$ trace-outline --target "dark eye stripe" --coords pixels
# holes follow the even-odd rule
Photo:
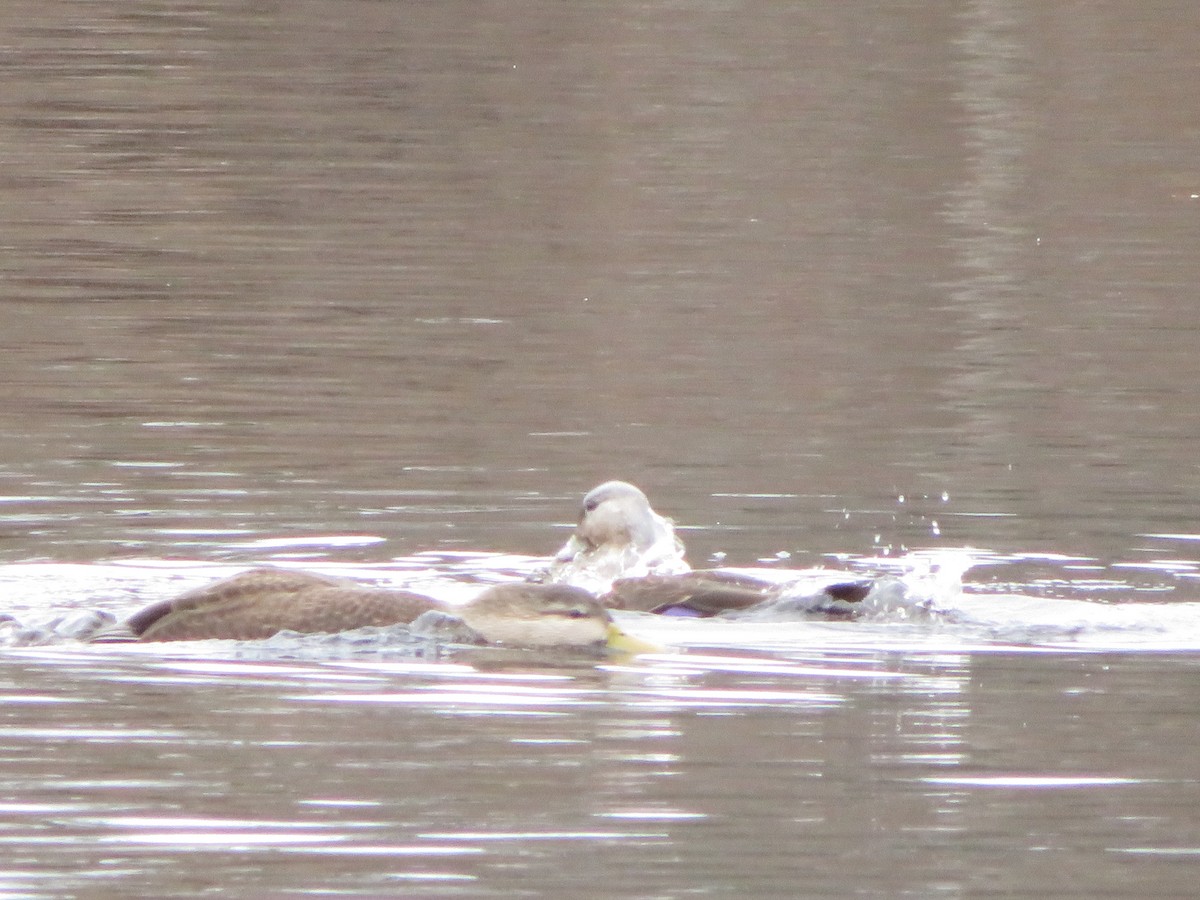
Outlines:
[[[577,608],[565,608],[563,609],[546,610],[547,615],[553,615],[572,619],[587,618],[589,614],[588,610]]]

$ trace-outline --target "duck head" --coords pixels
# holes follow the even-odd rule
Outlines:
[[[490,587],[473,600],[454,611],[462,621],[488,643],[533,648],[578,648],[607,646],[623,650],[629,638],[615,625],[607,608],[585,590],[564,584],[507,583]]]

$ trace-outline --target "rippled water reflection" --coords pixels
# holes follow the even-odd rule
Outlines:
[[[748,892],[783,896],[800,884],[813,894],[858,890],[882,894],[988,890],[1076,892],[1144,890],[1148,879],[1165,895],[1184,896],[1187,880],[1169,861],[1198,851],[1189,825],[1198,787],[1191,765],[1172,750],[1192,727],[1190,716],[1164,715],[1147,731],[1143,705],[1148,695],[1164,713],[1187,701],[1197,661],[1154,655],[874,652],[809,653],[803,662],[705,654],[575,668],[372,660],[228,661],[69,649],[11,653],[3,659],[3,805],[6,893],[42,896],[83,895],[110,881],[137,895],[177,895],[217,888],[236,893],[339,893],[366,896],[409,888],[427,896],[493,896],[529,888],[594,896]]]

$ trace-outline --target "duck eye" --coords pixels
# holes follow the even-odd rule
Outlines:
[[[571,608],[564,611],[564,615],[569,618],[576,619],[587,617],[588,614],[586,610],[578,608]]]
[[[584,506],[584,510],[587,512],[592,512],[597,508],[599,504],[599,499],[592,498],[585,501]]]

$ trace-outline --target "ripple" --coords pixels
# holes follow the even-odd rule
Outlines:
[[[996,775],[994,776],[932,776],[919,779],[923,783],[971,787],[1019,789],[1079,788],[1144,784],[1146,779],[1098,776],[1013,775]]]

